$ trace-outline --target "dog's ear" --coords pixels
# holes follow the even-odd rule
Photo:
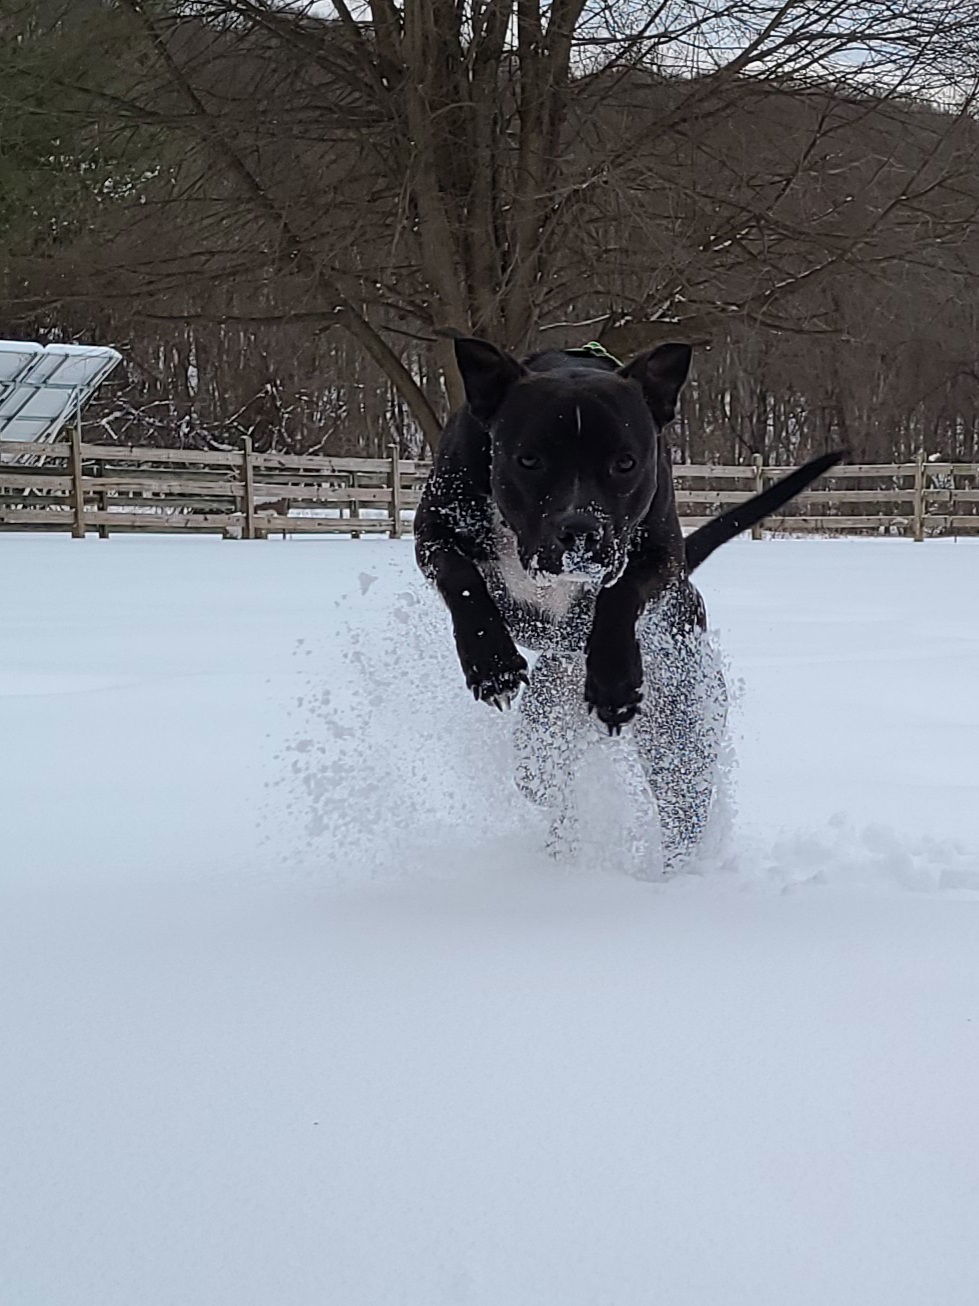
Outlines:
[[[678,343],[666,343],[642,354],[618,370],[620,375],[638,381],[642,388],[646,402],[658,426],[663,427],[673,419],[678,395],[687,377],[691,359],[692,351],[689,345]]]
[[[492,419],[509,389],[527,371],[519,361],[487,342],[474,337],[459,337],[454,340],[455,356],[463,382],[469,407],[476,418],[485,422]]]

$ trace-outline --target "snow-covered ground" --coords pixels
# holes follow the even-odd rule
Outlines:
[[[611,781],[614,745],[597,738],[584,783],[593,837],[574,866],[545,859],[540,821],[507,778],[509,719],[471,702],[455,667],[444,614],[414,578],[409,542],[304,540],[240,543],[174,538],[77,541],[0,535],[0,716],[4,742],[0,824],[0,1303],[20,1306],[975,1306],[979,1293],[979,542],[740,541],[719,553],[699,576],[737,690],[732,791],[702,863],[667,884],[638,880],[617,836],[632,814]]]

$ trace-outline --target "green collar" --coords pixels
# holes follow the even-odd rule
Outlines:
[[[579,348],[567,349],[562,352],[572,356],[593,357],[603,358],[614,364],[617,368],[622,366],[621,362],[612,355],[598,341],[592,341]]]

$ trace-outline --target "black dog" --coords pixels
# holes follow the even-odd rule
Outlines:
[[[645,682],[653,703],[636,721],[636,742],[658,807],[665,858],[668,862],[693,848],[703,831],[713,792],[713,774],[725,710],[723,681],[707,647],[704,605],[688,575],[713,549],[779,507],[842,457],[824,455],[683,539],[675,503],[669,446],[661,433],[672,418],[692,353],[686,344],[665,344],[622,366],[599,348],[537,354],[521,362],[478,339],[460,338],[454,343],[468,404],[449,420],[416,516],[416,556],[421,569],[437,586],[450,611],[461,668],[475,697],[503,709],[527,683],[521,702],[521,787],[535,800],[555,808],[559,828],[570,818],[566,784],[577,758],[585,705],[614,733],[638,716]],[[516,643],[541,654],[531,676]]]

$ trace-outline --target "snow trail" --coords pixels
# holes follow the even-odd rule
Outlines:
[[[709,846],[688,873],[653,884],[637,878],[623,830],[635,808],[610,777],[623,754],[598,737],[583,780],[592,833],[574,863],[545,857],[543,819],[511,785],[510,718],[473,703],[457,673],[445,614],[415,579],[407,541],[221,542],[164,538],[91,541],[1,536],[5,620],[0,629],[4,778],[0,790],[0,1296],[5,1306],[501,1306],[649,1306],[922,1306],[972,1306],[979,1295],[979,1134],[974,1127],[979,1088],[979,604],[975,604],[979,542],[773,541],[730,545],[698,574],[735,686],[732,783]]]

